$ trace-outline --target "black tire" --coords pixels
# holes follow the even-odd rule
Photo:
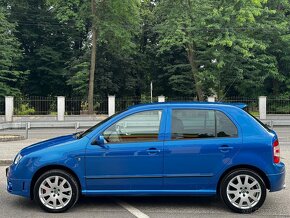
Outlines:
[[[267,193],[267,189],[265,183],[258,173],[252,170],[246,169],[236,169],[223,177],[220,184],[220,196],[225,205],[233,211],[239,213],[251,213],[259,209],[263,204],[266,198]],[[246,177],[248,181],[253,182],[249,184],[249,182],[245,183]],[[255,190],[262,190],[259,192]],[[243,184],[241,188],[240,184]],[[230,198],[232,201],[231,203]]]
[[[59,213],[67,211],[69,209],[75,205],[78,200],[79,196],[79,192],[80,192],[78,184],[74,176],[63,170],[54,169],[56,170],[51,170],[44,173],[38,178],[34,186],[33,191],[34,199],[44,211],[51,213]],[[59,196],[60,195],[64,193],[71,197],[69,198],[71,199],[66,199],[65,203],[64,204],[62,200],[63,205],[63,207],[59,208],[50,208],[54,206],[49,204],[45,205],[42,201],[46,201],[44,200],[46,199],[40,196],[40,191],[41,193],[40,187],[46,179],[50,178],[54,178],[55,177],[56,177],[61,179],[59,183],[61,183],[61,181],[67,181],[67,183],[65,183],[66,187],[72,191],[62,192],[56,193],[48,191],[48,197],[47,195],[48,200],[54,198],[58,198]],[[61,204],[59,200],[53,200],[60,204]],[[66,198],[62,198],[61,200],[65,199]],[[52,202],[53,205],[53,201],[49,201]]]

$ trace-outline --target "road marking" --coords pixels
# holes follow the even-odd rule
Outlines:
[[[136,217],[139,218],[150,218],[150,217],[142,212],[138,209],[129,204],[118,199],[115,199],[115,202],[122,207],[128,211]]]

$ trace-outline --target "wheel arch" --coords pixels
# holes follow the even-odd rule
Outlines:
[[[250,165],[237,165],[229,168],[224,172],[222,174],[219,179],[216,189],[217,194],[219,195],[220,191],[220,187],[222,179],[229,173],[235,170],[240,169],[246,169],[251,170],[255,172],[262,178],[265,183],[267,189],[270,189],[270,181],[266,174],[260,169],[258,167]]]
[[[34,174],[31,181],[30,188],[30,198],[33,199],[34,193],[33,194],[34,188],[34,186],[36,182],[39,177],[40,176],[44,173],[50,170],[61,170],[66,171],[66,172],[71,174],[76,180],[80,191],[81,189],[81,184],[79,179],[77,175],[74,171],[67,167],[62,165],[48,165],[43,167],[42,167],[37,170]]]

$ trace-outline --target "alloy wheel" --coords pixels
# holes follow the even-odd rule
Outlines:
[[[70,201],[72,197],[72,188],[70,184],[66,179],[61,176],[51,176],[43,180],[43,181],[39,187],[39,198],[43,205],[51,209],[61,209],[65,207]]]
[[[228,199],[231,203],[231,204],[240,209],[249,209],[255,206],[260,200],[262,194],[262,190],[260,185],[258,181],[253,177],[249,175],[243,174],[235,176],[231,179],[227,186],[226,192],[227,194]]]

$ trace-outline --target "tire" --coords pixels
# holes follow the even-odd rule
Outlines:
[[[247,169],[238,169],[229,173],[221,179],[220,190],[220,196],[225,205],[233,211],[239,213],[251,213],[255,211],[260,208],[263,204],[266,198],[267,191],[266,186],[262,178],[254,171]]]
[[[78,200],[79,196],[79,188],[78,184],[76,180],[72,175],[65,171],[61,170],[51,170],[42,174],[37,180],[34,186],[33,192],[34,196],[34,200],[38,203],[41,208],[47,212],[53,213],[57,213],[64,212],[73,207]]]

